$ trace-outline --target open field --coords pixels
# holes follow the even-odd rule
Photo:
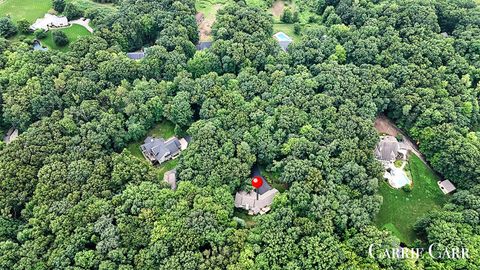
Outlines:
[[[66,0],[67,3],[73,3],[81,9],[79,10],[86,10],[86,9],[94,7],[104,9],[108,9],[112,10],[116,9],[116,6],[114,4],[108,3],[101,3],[95,2],[91,0]]]
[[[47,37],[41,41],[42,44],[50,49],[53,49],[63,51],[68,51],[69,49],[69,45],[63,47],[59,47],[54,43],[53,38],[53,32],[57,31],[61,31],[65,33],[67,36],[70,42],[69,44],[73,43],[75,41],[81,37],[91,35],[91,33],[84,27],[79,25],[73,24],[73,25],[67,28],[60,29],[56,30],[51,30],[47,32]]]
[[[380,182],[379,192],[383,197],[383,203],[379,212],[376,218],[376,225],[380,228],[386,229],[390,231],[404,243],[411,246],[417,237],[413,229],[414,223],[428,212],[435,209],[440,209],[447,200],[448,196],[445,196],[437,185],[438,177],[415,155],[410,155],[408,164],[406,168],[408,176],[412,178],[413,184],[413,189],[409,193],[401,189],[394,189],[385,181]]]
[[[38,18],[42,17],[51,9],[52,5],[52,0],[4,0],[0,2],[0,16],[10,16],[14,22],[19,21],[17,20],[25,19],[32,23]]]

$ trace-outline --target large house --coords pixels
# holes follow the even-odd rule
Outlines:
[[[253,215],[260,214],[264,214],[270,210],[270,206],[272,203],[275,196],[278,192],[278,190],[273,188],[263,179],[263,183],[261,187],[257,189],[257,192],[253,191],[248,192],[242,191],[238,191],[235,196],[235,207],[244,209],[249,211],[248,214]],[[258,191],[258,196],[256,195]]]
[[[408,150],[401,148],[399,143],[397,139],[392,136],[389,135],[381,137],[381,138],[375,149],[375,157],[385,165],[389,164],[395,161],[399,157],[406,160],[407,151]]]
[[[179,139],[175,137],[165,140],[162,138],[147,137],[144,142],[144,144],[140,146],[142,152],[145,158],[154,164],[161,164],[166,161],[176,158],[180,153],[183,150],[187,148],[188,142],[184,139]]]
[[[45,14],[44,18],[40,18],[36,20],[36,22],[32,25],[29,27],[34,31],[40,29],[47,31],[51,28],[57,28],[70,26],[67,18],[63,16],[61,17],[46,13],[48,14]]]

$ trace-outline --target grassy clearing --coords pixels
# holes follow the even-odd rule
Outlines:
[[[298,35],[294,33],[294,26],[293,24],[289,24],[277,23],[279,24],[274,24],[273,27],[274,33],[281,32],[283,32],[293,39],[296,42],[300,41],[301,37],[301,35]]]
[[[101,3],[95,2],[91,0],[66,0],[67,3],[72,3],[76,5],[79,9],[84,11],[90,8],[98,8],[102,9],[115,10],[116,8],[116,6],[114,4],[110,3]]]
[[[411,155],[406,168],[407,174],[413,181],[413,190],[406,193],[403,189],[392,189],[385,180],[380,183],[379,191],[383,198],[383,203],[379,212],[376,218],[376,225],[380,228],[389,230],[403,242],[408,245],[412,245],[417,237],[413,229],[413,226],[417,220],[428,212],[436,209],[440,209],[446,201],[448,197],[442,193],[437,184],[438,178],[431,169],[426,166],[416,155]]]
[[[38,18],[43,17],[52,7],[52,0],[4,0],[0,2],[0,16],[10,16],[14,22],[19,21],[17,20],[25,19],[32,23]]]
[[[67,36],[70,42],[69,44],[73,43],[75,41],[81,37],[91,35],[91,33],[84,27],[80,25],[74,24],[73,25],[67,28],[59,29],[55,30],[51,30],[47,32],[47,36],[46,38],[41,40],[42,45],[46,46],[50,49],[59,50],[64,52],[69,50],[69,45],[64,47],[60,47],[55,44],[53,40],[53,32],[57,31],[61,31],[65,33]]]
[[[251,228],[255,226],[255,222],[252,215],[248,215],[248,211],[243,209],[235,208],[234,211],[234,216],[239,218],[245,221],[246,225],[247,228]]]
[[[282,193],[286,191],[288,187],[288,185],[279,181],[280,175],[280,173],[266,171],[265,168],[261,167],[260,166],[260,170],[261,174],[272,187],[278,190]]]

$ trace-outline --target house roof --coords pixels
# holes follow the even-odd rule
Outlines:
[[[259,213],[262,209],[271,205],[275,196],[279,191],[275,189],[271,189],[263,194],[259,194],[257,201],[257,194],[252,191],[248,192],[242,191],[237,192],[235,196],[235,207],[250,210],[255,214]]]
[[[252,169],[252,172],[251,177],[260,177],[262,180],[262,185],[261,187],[257,189],[257,191],[259,194],[263,194],[272,189],[272,188],[268,183],[265,178],[261,175],[261,173],[260,169],[258,165],[254,165]]]
[[[384,136],[377,145],[375,151],[375,155],[377,159],[386,161],[390,161],[395,160],[395,159],[398,154],[399,149],[399,145],[398,141],[395,137],[391,136]]]
[[[447,194],[457,189],[455,187],[449,180],[445,180],[440,182],[439,181],[439,185],[442,190],[445,194]]]
[[[145,140],[143,145],[141,146],[143,150],[151,154],[158,160],[162,158],[167,155],[173,155],[181,151],[181,144],[177,137],[173,137],[166,141],[162,138],[156,139],[158,138],[148,137]]]
[[[196,46],[197,50],[202,50],[210,48],[212,46],[213,42],[209,41],[201,41],[203,42],[199,42]]]
[[[176,170],[174,169],[166,172],[165,171],[164,177],[164,181],[171,185],[171,187],[174,191],[176,188]]]
[[[51,27],[57,27],[68,26],[68,20],[67,18],[63,16],[61,17],[47,13],[47,14],[42,18],[37,19],[34,24],[33,24],[29,27],[34,30],[39,29],[43,29],[46,31]]]
[[[145,57],[145,53],[143,52],[129,52],[128,54],[127,52],[127,57],[134,60],[139,60]]]

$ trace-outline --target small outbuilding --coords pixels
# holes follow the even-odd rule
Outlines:
[[[455,186],[449,180],[445,180],[443,181],[438,181],[438,184],[440,188],[444,194],[448,194],[456,190]]]
[[[164,181],[168,183],[170,185],[172,190],[176,190],[177,185],[176,182],[176,170],[174,169],[169,171],[168,171],[164,173]]]
[[[133,60],[140,60],[144,58],[145,57],[145,53],[142,51],[138,52],[130,52],[126,54],[128,58],[132,59]]]
[[[203,50],[207,49],[211,47],[213,43],[212,41],[203,41],[199,42],[196,46],[196,49],[199,50]]]
[[[12,127],[12,128],[9,129],[7,133],[4,137],[4,143],[8,144],[12,142],[13,140],[17,139],[17,138],[19,134],[18,129],[16,129]]]

